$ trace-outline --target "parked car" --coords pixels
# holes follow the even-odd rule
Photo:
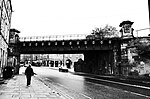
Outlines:
[[[68,68],[65,66],[60,66],[59,68],[59,72],[68,72]]]

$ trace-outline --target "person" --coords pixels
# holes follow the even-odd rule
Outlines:
[[[30,65],[26,68],[25,73],[27,81],[27,85],[28,87],[31,83],[31,76],[33,76],[35,74],[32,68],[31,69],[31,65]]]

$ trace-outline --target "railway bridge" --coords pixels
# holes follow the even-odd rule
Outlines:
[[[112,38],[108,37],[104,38],[95,38],[91,35],[92,36],[88,36],[84,34],[78,34],[76,35],[65,35],[41,36],[23,37],[20,38],[19,49],[20,54],[84,54],[84,64],[81,68],[81,72],[99,74],[116,74],[118,73],[118,69],[117,62],[121,61],[120,60],[121,47],[121,39],[119,38]]]

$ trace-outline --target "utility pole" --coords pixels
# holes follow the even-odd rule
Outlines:
[[[63,68],[65,64],[64,61],[65,63],[65,61],[64,57],[65,59],[65,54],[63,54]]]

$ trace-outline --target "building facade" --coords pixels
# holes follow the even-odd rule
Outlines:
[[[0,0],[0,77],[2,77],[2,70],[7,64],[8,49],[9,39],[9,32],[11,24],[12,9],[11,0]]]
[[[19,33],[21,32],[16,29],[10,29],[9,40],[8,56],[7,61],[7,66],[11,66],[15,69],[14,73],[17,74],[19,73],[19,68],[20,56],[18,44],[19,42]]]

